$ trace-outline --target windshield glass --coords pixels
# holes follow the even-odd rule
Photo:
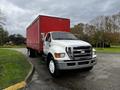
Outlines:
[[[53,32],[52,35],[53,40],[78,40],[74,35],[68,32]]]

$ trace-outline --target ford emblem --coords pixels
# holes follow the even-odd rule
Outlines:
[[[86,52],[82,50],[81,49],[81,53],[84,54]]]

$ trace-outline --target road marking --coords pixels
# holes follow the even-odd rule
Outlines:
[[[26,86],[26,82],[24,81],[21,82],[16,84],[4,89],[5,90],[17,90]]]

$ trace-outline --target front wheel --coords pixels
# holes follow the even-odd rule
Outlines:
[[[53,58],[50,58],[50,60],[48,64],[48,68],[50,73],[53,77],[58,77],[59,75],[60,74],[55,62]]]

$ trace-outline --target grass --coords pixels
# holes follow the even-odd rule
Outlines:
[[[4,46],[0,46],[0,48],[25,48],[27,46],[23,45],[2,45]]]
[[[106,53],[120,53],[120,46],[113,46],[109,48],[95,48],[97,52]]]
[[[0,52],[0,90],[9,86],[17,83],[24,80],[30,69],[30,65],[27,61],[24,55],[19,52],[12,50],[6,49],[2,49],[1,47]]]

